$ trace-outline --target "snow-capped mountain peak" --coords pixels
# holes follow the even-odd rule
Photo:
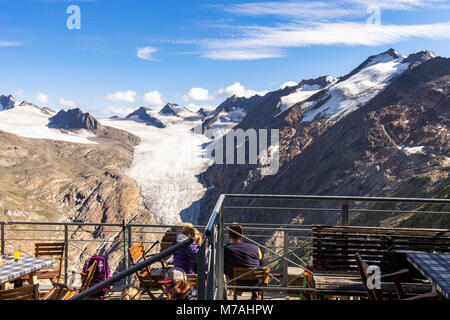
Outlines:
[[[185,107],[181,106],[177,104],[167,103],[159,112],[159,114],[168,116],[167,115],[180,117],[184,117],[193,116],[195,113]]]
[[[355,110],[369,101],[385,88],[396,76],[407,70],[412,61],[406,61],[406,57],[400,55],[397,51],[390,49],[388,51],[372,56],[367,59],[355,69],[347,75],[341,78],[334,84],[329,87],[326,94],[322,95],[315,100],[303,103],[302,108],[306,110],[303,116],[302,122],[311,121],[319,114],[329,120],[333,120],[338,119]]]
[[[328,75],[313,79],[303,80],[298,84],[294,92],[293,92],[288,95],[281,97],[280,102],[281,102],[277,116],[283,112],[290,108],[294,105],[298,103],[306,100],[321,90],[326,88],[332,85],[339,80],[335,78]]]

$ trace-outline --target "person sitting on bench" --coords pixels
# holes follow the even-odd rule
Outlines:
[[[258,245],[242,241],[243,229],[241,225],[234,223],[229,228],[229,243],[224,246],[224,273],[229,279],[233,279],[233,268],[239,267],[248,268],[256,268],[262,266],[263,255]],[[257,280],[242,280],[236,282],[240,286],[258,286],[261,281]],[[252,291],[252,299],[257,299],[257,290]]]

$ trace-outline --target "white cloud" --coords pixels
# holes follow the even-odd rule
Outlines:
[[[206,57],[210,57],[228,51],[238,51],[243,50],[247,52],[252,52],[256,55],[265,50],[271,50],[318,45],[348,45],[352,46],[359,45],[373,46],[389,44],[416,38],[441,39],[450,39],[450,22],[432,24],[414,25],[369,25],[365,23],[344,22],[342,23],[317,23],[305,25],[301,24],[295,24],[283,25],[275,27],[241,27],[246,36],[239,39],[233,39],[212,41],[208,44]]]
[[[241,84],[239,82],[235,82],[235,83],[225,88],[220,89],[217,93],[216,95],[220,95],[229,96],[235,95],[238,97],[244,97],[248,98],[257,94],[262,96],[266,94],[268,92],[267,90],[263,91],[258,91],[247,89]]]
[[[280,89],[284,89],[284,88],[292,86],[296,86],[297,84],[296,82],[292,81],[288,81],[284,83],[280,86]]]
[[[190,110],[196,112],[201,108],[206,109],[204,110],[210,111],[214,110],[216,107],[217,106],[207,105],[198,105],[193,103],[189,103],[186,107]]]
[[[259,50],[254,50],[246,48],[244,49],[233,50],[227,49],[221,49],[209,50],[202,56],[214,60],[254,60],[272,58],[278,58],[286,56],[278,50],[271,49]]]
[[[16,41],[8,41],[0,40],[0,47],[8,47],[19,46],[23,43]]]
[[[164,103],[161,93],[155,90],[153,91],[152,91],[145,93],[142,99],[144,102],[151,106],[162,106]]]
[[[78,107],[76,103],[74,101],[70,100],[65,100],[64,98],[60,98],[59,101],[60,104],[65,107],[76,108]]]
[[[384,10],[412,10],[425,7],[432,8],[438,8],[448,1],[444,0],[342,0],[340,1],[282,1],[252,2],[220,6],[224,11],[236,14],[251,16],[261,16],[272,15],[290,19],[315,20],[329,21],[333,19],[343,18],[347,18],[366,15],[368,6],[376,6]]]
[[[127,107],[121,107],[109,106],[101,109],[101,114],[105,116],[113,116],[115,115],[120,117],[124,117],[136,110],[135,109]]]
[[[146,46],[148,47],[143,47],[137,48],[137,57],[139,57],[141,59],[147,60],[156,61],[156,59],[152,57],[152,53],[156,52],[158,49],[152,47]]]
[[[36,97],[36,100],[39,102],[44,104],[48,104],[49,100],[47,95],[43,93],[38,93]]]
[[[22,96],[24,93],[24,91],[20,89],[16,91],[15,94],[17,96]]]
[[[201,101],[212,100],[215,98],[212,96],[210,96],[208,90],[203,88],[191,88],[188,93],[188,94],[183,96],[183,100],[187,102],[194,101]]]
[[[106,100],[113,101],[132,102],[134,102],[136,98],[136,92],[131,90],[127,90],[129,91],[118,91],[114,93],[108,93],[106,97]]]

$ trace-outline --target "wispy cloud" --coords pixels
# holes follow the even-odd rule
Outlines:
[[[0,47],[8,47],[21,46],[22,44],[21,42],[17,41],[10,41],[0,40]]]
[[[427,7],[430,8],[443,6],[447,1],[445,0],[356,0],[326,1],[281,1],[259,2],[252,2],[229,5],[215,5],[224,11],[235,14],[253,16],[261,16],[270,15],[288,18],[315,20],[330,20],[338,18],[357,16],[364,14],[369,6],[375,6],[385,10],[410,10]]]
[[[210,41],[205,47],[204,57],[213,59],[240,60],[257,59],[283,56],[282,49],[302,47],[316,45],[345,45],[354,46],[358,45],[373,46],[395,43],[416,38],[441,39],[450,39],[450,22],[430,24],[412,25],[373,25],[364,23],[348,22],[340,23],[292,24],[274,27],[241,27],[244,34],[241,38]]]
[[[144,60],[157,61],[157,60],[151,55],[159,49],[157,49],[152,47],[146,46],[148,47],[138,47],[137,50],[137,57]]]

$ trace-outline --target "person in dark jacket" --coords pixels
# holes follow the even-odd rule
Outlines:
[[[229,228],[229,242],[224,248],[224,273],[229,279],[233,279],[233,268],[237,267],[254,268],[262,266],[263,262],[262,261],[263,258],[262,253],[258,246],[254,244],[245,242],[242,241],[243,229],[241,225],[237,224],[232,224]],[[258,286],[261,282],[258,280],[238,280],[236,285],[243,286]],[[252,291],[252,299],[256,299],[257,295],[256,291]]]
[[[182,269],[178,268],[171,268],[166,274],[164,280],[157,282],[162,285],[167,296],[169,300],[197,300],[198,296],[198,292],[195,288],[191,286],[187,279],[187,275]]]

